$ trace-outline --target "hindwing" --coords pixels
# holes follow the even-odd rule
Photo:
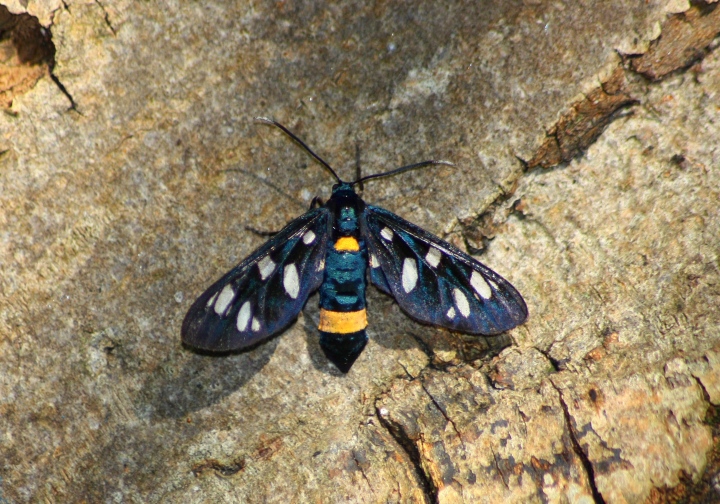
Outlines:
[[[325,208],[317,208],[309,211],[289,224],[247,258],[219,279],[196,300],[189,310],[182,324],[182,339],[184,343],[197,348],[215,351],[225,351],[239,349],[253,344],[280,331],[295,319],[311,293],[318,289],[323,279],[324,262],[329,228],[329,211]]]
[[[506,331],[524,322],[528,313],[526,305],[522,297],[512,285],[492,270],[455,247],[415,225],[384,209],[367,205],[364,212],[364,234],[370,254],[370,281],[381,290],[392,295],[405,312],[418,321],[472,334],[492,335]]]

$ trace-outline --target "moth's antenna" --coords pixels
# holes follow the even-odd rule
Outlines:
[[[343,183],[331,166],[314,152],[301,140],[287,128],[275,120],[265,117],[253,117],[257,121],[277,127],[297,143],[307,152],[325,167],[336,179],[339,183]]]
[[[360,145],[359,140],[356,140],[355,149],[356,176],[356,180],[358,181],[359,189],[361,192],[364,190],[361,171],[360,149]]]
[[[369,175],[360,178],[351,183],[351,185],[360,184],[368,180],[390,176],[430,165],[444,165],[453,167],[457,166],[450,162],[442,160],[429,160],[421,162],[401,167],[387,172]]]

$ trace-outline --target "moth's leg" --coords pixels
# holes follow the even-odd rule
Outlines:
[[[271,237],[276,235],[279,231],[265,231],[254,228],[249,226],[245,226],[245,229],[250,232],[259,236],[264,237]]]
[[[323,201],[319,196],[315,196],[312,200],[310,206],[310,210],[324,206],[324,202]]]
[[[262,230],[249,226],[245,226],[246,230],[255,234],[262,237],[272,237],[276,235],[279,231],[266,231]],[[317,196],[312,199],[310,206],[310,210],[321,207],[325,204],[320,197]]]

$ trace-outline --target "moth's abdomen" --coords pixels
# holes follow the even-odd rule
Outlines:
[[[364,244],[351,236],[341,236],[329,247],[326,254],[324,280],[320,288],[320,344],[327,357],[343,372],[347,372],[364,348],[367,342],[366,330],[367,325],[365,291],[366,284],[367,251]]]

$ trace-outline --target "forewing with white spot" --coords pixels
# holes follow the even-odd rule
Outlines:
[[[251,345],[280,331],[294,320],[311,293],[318,289],[323,279],[324,260],[329,232],[329,211],[322,207],[310,211],[292,222],[238,265],[218,280],[196,300],[187,313],[182,326],[183,343],[196,348],[213,351],[226,351],[238,349]]]
[[[394,297],[403,310],[418,321],[468,333],[490,335],[506,331],[524,322],[528,314],[526,305],[522,297],[512,285],[492,270],[450,244],[412,224],[387,210],[367,205],[363,214],[365,239],[370,253],[379,267],[371,269],[370,277],[373,284]]]

